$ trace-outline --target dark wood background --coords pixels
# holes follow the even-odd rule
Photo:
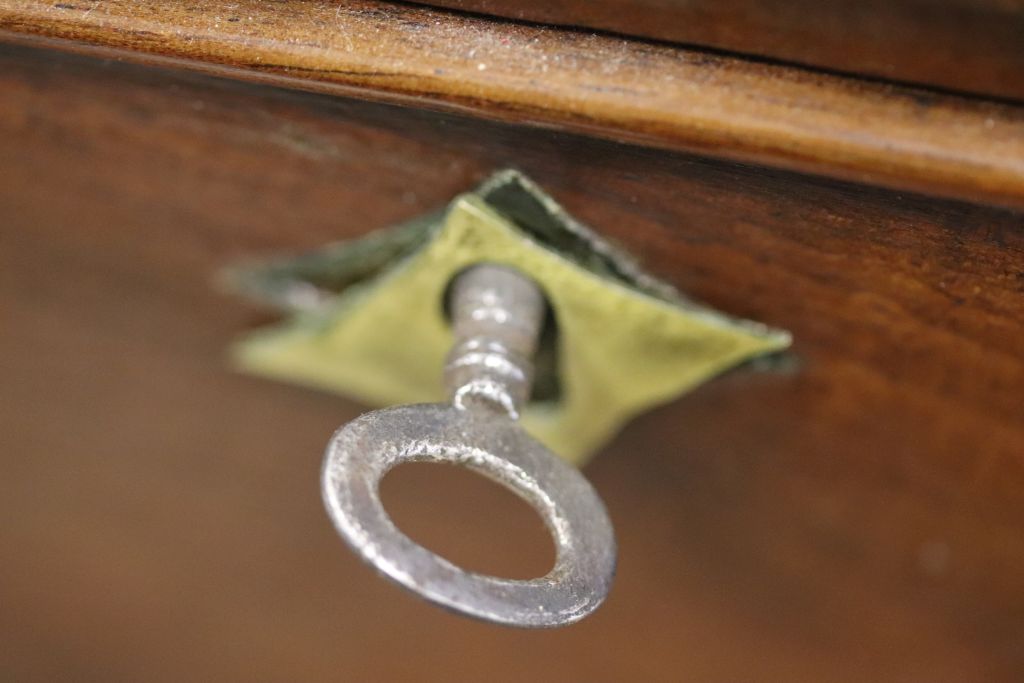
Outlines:
[[[13,681],[351,680],[740,681],[1020,681],[1024,669],[1024,218],[1018,213],[549,132],[6,46],[0,54],[0,678]],[[371,574],[335,537],[318,501],[317,476],[323,444],[336,426],[362,409],[340,398],[236,375],[225,368],[225,344],[266,315],[214,291],[214,273],[237,258],[310,248],[436,208],[495,169],[511,165],[526,171],[578,216],[637,254],[650,269],[715,307],[792,330],[795,358],[771,371],[735,371],[634,422],[585,469],[609,506],[620,540],[620,571],[609,603],[591,619],[562,631],[522,632],[465,620],[428,606]],[[551,557],[536,521],[510,496],[438,468],[419,468],[388,481],[388,506],[403,524],[453,557],[487,570],[529,574]]]

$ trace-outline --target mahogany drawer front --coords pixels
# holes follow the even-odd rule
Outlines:
[[[0,47],[0,312],[4,386],[0,562],[0,669],[16,680],[101,677],[137,680],[392,679],[542,680],[849,680],[1010,681],[1024,673],[1024,534],[1024,407],[1024,217],[1021,213],[547,131],[17,47]],[[337,398],[238,376],[225,367],[224,346],[263,315],[215,292],[216,270],[239,257],[296,251],[355,236],[438,207],[497,168],[521,168],[584,221],[637,255],[652,271],[714,307],[793,331],[794,353],[769,367],[737,370],[634,423],[587,468],[616,522],[622,563],[610,603],[591,619],[563,632],[521,633],[459,620],[393,591],[344,552],[323,516],[314,483],[326,434],[362,408]],[[485,519],[463,519],[465,552],[486,552]],[[406,512],[429,519],[425,505],[409,494]],[[458,495],[449,479],[438,477],[437,490]]]

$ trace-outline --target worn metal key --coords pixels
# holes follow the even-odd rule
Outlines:
[[[519,272],[501,265],[481,264],[464,271],[452,284],[449,303],[456,341],[444,369],[452,403],[399,406],[365,414],[338,430],[327,446],[322,477],[322,491],[327,510],[339,533],[361,557],[387,576],[433,602],[481,619],[523,627],[551,627],[573,623],[595,610],[608,594],[614,573],[616,549],[611,523],[599,497],[581,474],[527,434],[518,423],[519,411],[529,397],[533,371],[532,362],[545,312],[545,300],[538,286]],[[410,460],[460,464],[501,483],[529,502],[540,513],[556,543],[555,566],[546,576],[529,580],[514,580],[468,572],[412,541],[391,522],[379,498],[379,482],[390,469]]]

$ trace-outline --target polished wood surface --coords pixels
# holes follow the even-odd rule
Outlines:
[[[514,126],[7,46],[0,50],[0,422],[0,679],[16,681],[371,681],[902,681],[1010,683],[1024,678],[1024,217],[1019,213]],[[620,571],[610,601],[594,617],[566,630],[526,633],[469,621],[426,605],[373,575],[335,538],[317,495],[322,446],[334,428],[361,409],[339,398],[233,374],[225,368],[225,345],[266,316],[214,291],[215,272],[240,257],[311,248],[434,209],[493,170],[511,164],[526,171],[578,216],[637,254],[649,268],[716,308],[790,329],[795,353],[769,370],[735,370],[632,424],[586,468],[615,520],[621,547]],[[550,552],[508,499],[433,470],[392,481],[388,505],[455,556],[520,573],[543,565]]]
[[[101,3],[54,3],[49,0],[0,0],[0,26],[8,40],[47,40],[54,47],[101,50],[102,56],[160,62],[292,87],[382,99],[579,132],[670,149],[687,150],[853,180],[1024,207],[1024,108],[862,81],[619,38],[515,24],[372,0],[331,3],[309,0],[269,3],[256,0],[208,0],[200,6],[187,0],[140,3],[133,0],[107,0]]]
[[[992,96],[1024,99],[1024,4],[1019,0],[784,0],[773,2],[756,0],[492,0],[423,0],[426,4],[526,20],[596,29],[714,48],[827,69]]]

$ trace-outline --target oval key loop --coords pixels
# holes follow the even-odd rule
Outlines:
[[[415,405],[392,408],[365,414],[339,431],[329,445],[323,476],[323,489],[326,505],[339,532],[363,558],[393,580],[439,604],[487,620],[520,626],[547,627],[575,622],[594,610],[605,599],[614,569],[614,540],[608,515],[588,482],[575,470],[539,444],[508,418],[477,414],[445,405]],[[394,526],[379,499],[379,481],[393,466],[410,461],[444,462],[463,465],[496,480],[524,498],[541,514],[556,543],[555,568],[541,579],[513,580],[466,572],[411,540]]]
[[[456,341],[445,370],[453,405],[433,404],[401,406],[368,413],[338,430],[327,447],[322,480],[325,505],[340,535],[369,563],[400,584],[441,605],[485,620],[525,627],[550,627],[576,622],[598,607],[609,591],[614,572],[616,549],[611,523],[599,497],[583,476],[531,437],[517,423],[519,407],[528,396],[532,377],[532,358],[544,312],[544,300],[537,286],[514,270],[483,264],[461,274],[453,284],[451,305]],[[468,467],[502,484],[529,502],[544,520],[556,543],[556,562],[551,572],[535,580],[514,580],[467,572],[419,545],[398,530],[388,516],[379,497],[379,482],[392,467],[409,461],[453,463]]]

